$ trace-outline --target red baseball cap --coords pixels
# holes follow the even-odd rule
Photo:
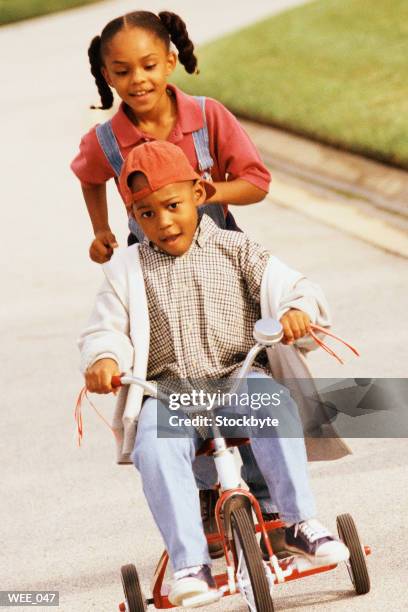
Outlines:
[[[203,180],[199,174],[193,169],[188,159],[181,148],[169,142],[156,140],[144,143],[133,148],[124,162],[119,179],[120,189],[125,201],[126,207],[130,208],[131,204],[138,201],[153,192],[169,184],[184,181],[201,179],[203,183],[207,194],[207,199],[215,193],[215,188],[210,182]],[[131,191],[128,184],[128,178],[134,172],[140,172],[144,174],[148,183],[148,187],[143,188],[136,192]]]

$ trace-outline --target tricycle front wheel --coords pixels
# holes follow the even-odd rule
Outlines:
[[[254,524],[248,508],[244,507],[237,507],[231,511],[230,519],[231,523],[232,538],[237,558],[237,575],[238,587],[245,600],[250,611],[265,612],[274,612],[274,607],[270,592],[270,586],[266,574],[266,569],[263,562],[259,545],[255,536]]]

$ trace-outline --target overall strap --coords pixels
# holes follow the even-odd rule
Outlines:
[[[198,102],[202,111],[204,123],[203,127],[198,130],[193,132],[192,135],[199,166],[200,173],[201,173],[204,180],[211,180],[211,169],[214,163],[210,153],[209,144],[209,137],[205,109],[205,102],[206,98],[203,96],[193,96]]]
[[[110,119],[104,123],[97,126],[96,129],[96,133],[98,141],[108,161],[116,175],[115,178],[116,183],[120,174],[124,160],[119,148],[119,146],[113,131]],[[136,236],[139,242],[143,242],[144,234],[139,226],[133,217],[129,216],[129,226],[130,232]]]
[[[203,119],[203,127],[193,132],[192,135],[199,166],[200,173],[203,179],[212,182],[211,169],[214,163],[210,153],[209,144],[209,137],[205,109],[205,102],[206,98],[202,96],[194,96],[198,102],[202,111]],[[226,220],[223,207],[217,203],[201,205],[198,210],[200,218],[203,214],[207,214],[221,229],[226,229]]]
[[[124,161],[111,125],[111,120],[109,120],[101,124],[96,127],[96,135],[99,143],[108,161],[117,177],[120,175],[121,169]]]

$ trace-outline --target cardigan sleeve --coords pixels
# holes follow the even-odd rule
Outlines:
[[[330,327],[331,323],[331,318],[327,301],[323,292],[319,285],[311,282],[308,278],[302,276],[295,284],[287,294],[282,299],[279,305],[279,320],[289,309],[296,309],[305,312],[310,318],[311,322],[322,327]],[[305,351],[316,350],[319,346],[309,334],[295,341],[296,346]],[[317,334],[320,338],[325,336],[321,332]]]
[[[129,333],[129,316],[127,310],[109,282],[105,280],[97,295],[93,310],[87,325],[81,334],[78,343],[81,355],[80,368],[83,373],[96,361],[104,357],[109,357],[117,361],[120,372],[127,372],[131,370],[134,357],[134,350]]]
[[[310,316],[311,322],[328,328],[331,324],[331,318],[327,300],[322,290],[318,284],[312,282],[301,273],[289,267],[276,257],[271,256],[262,280],[261,291],[261,308],[263,317],[273,317],[279,320],[291,308],[301,310]],[[310,336],[306,336],[296,341],[296,346],[304,350],[317,349],[317,345]]]
[[[279,318],[290,309],[296,309],[305,312],[310,318],[312,323],[325,327],[330,326],[330,315],[327,301],[320,286],[312,282],[305,277],[301,277],[281,300],[279,306]]]

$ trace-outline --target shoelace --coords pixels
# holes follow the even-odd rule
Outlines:
[[[200,565],[196,566],[190,567],[174,572],[174,578],[177,580],[187,577],[193,577],[195,576],[202,570],[204,566],[203,565]]]
[[[312,543],[319,539],[324,537],[331,536],[330,532],[322,525],[316,520],[311,519],[311,520],[301,522],[295,525],[294,535],[295,539],[299,531],[304,534],[308,541]]]
[[[85,385],[81,390],[78,397],[75,409],[74,416],[77,428],[78,445],[80,447],[83,435],[82,405],[85,398],[97,414],[111,430],[115,437],[118,439],[118,434],[111,426],[105,418],[97,409],[89,398]],[[342,343],[353,352],[356,356],[360,356],[360,355],[356,348],[338,336],[327,330],[327,329],[315,324],[311,324],[309,334],[319,346],[343,365],[344,363],[342,359],[313,332],[315,331],[320,332]]]

